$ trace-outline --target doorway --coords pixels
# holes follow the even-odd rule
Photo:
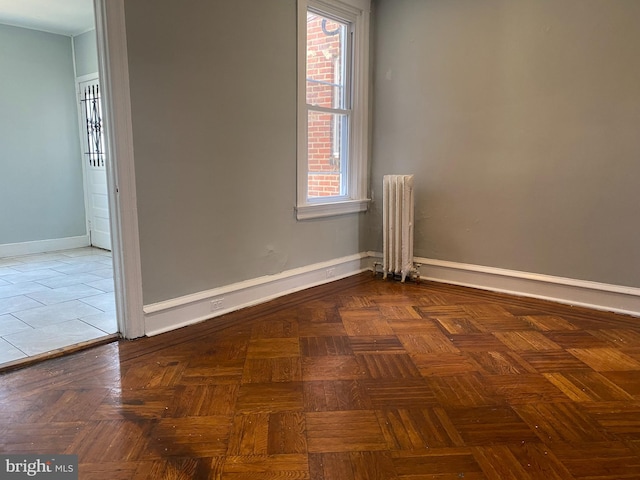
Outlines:
[[[20,347],[27,357],[40,354],[31,340],[36,337],[49,340],[59,333],[65,333],[69,338],[68,346],[87,339],[72,335],[65,322],[75,322],[96,339],[99,332],[94,333],[95,328],[101,329],[104,335],[118,331],[118,325],[111,331],[111,325],[115,325],[116,310],[114,284],[121,287],[123,283],[118,277],[120,270],[114,273],[112,255],[108,250],[112,249],[109,207],[114,200],[110,198],[107,177],[107,165],[102,128],[98,128],[100,135],[94,136],[93,147],[97,138],[101,148],[97,151],[89,149],[81,155],[86,189],[86,211],[91,245],[100,247],[101,251],[90,247],[72,250],[59,246],[48,250],[38,250],[36,255],[6,254],[0,260],[0,349],[0,354],[10,351],[9,346]],[[97,73],[79,78],[82,93],[93,91],[94,95],[78,105],[90,107],[78,110],[84,118],[79,122],[85,126],[89,120],[96,132],[96,118],[102,118],[101,94]],[[36,329],[48,327],[40,323],[54,318],[46,335],[35,334]],[[26,29],[24,36],[39,29],[34,26],[14,26]],[[50,345],[50,350],[66,347],[55,342]],[[71,133],[77,138],[77,128],[73,125]],[[51,35],[44,31],[33,35]],[[12,360],[0,357],[0,363]],[[68,88],[73,89],[73,76]],[[98,71],[97,59],[93,70]],[[119,246],[115,241],[114,250]],[[95,28],[95,15],[92,22]],[[70,37],[74,35],[57,34]],[[76,58],[72,48],[71,55]],[[86,0],[90,6],[92,0]],[[95,29],[92,33],[95,39]],[[27,149],[31,147],[28,141]]]

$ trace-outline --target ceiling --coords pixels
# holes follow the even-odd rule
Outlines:
[[[77,35],[94,28],[93,0],[0,0],[0,24],[6,24],[70,36]]]

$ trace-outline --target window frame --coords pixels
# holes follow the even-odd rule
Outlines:
[[[368,150],[369,115],[368,111],[369,89],[369,34],[370,0],[297,0],[298,16],[298,67],[297,90],[298,109],[297,120],[297,196],[296,215],[299,220],[353,213],[366,211],[370,202],[368,195]],[[307,27],[307,13],[309,9],[317,13],[331,17],[350,24],[353,35],[351,43],[351,99],[350,120],[348,130],[348,155],[346,171],[346,195],[326,197],[308,198],[307,120],[308,114],[306,89]]]

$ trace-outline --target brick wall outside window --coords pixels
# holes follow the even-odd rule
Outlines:
[[[332,131],[333,115],[313,111],[309,113],[308,124],[308,198],[340,195],[340,160],[339,155],[335,155]],[[312,14],[307,17],[307,77],[332,83],[336,82],[336,60],[340,54],[340,35],[326,35],[322,28],[322,16]],[[334,108],[333,99],[334,87],[316,83],[307,82],[307,103],[323,107]],[[325,30],[331,31],[337,29],[339,24],[332,21],[326,21]]]

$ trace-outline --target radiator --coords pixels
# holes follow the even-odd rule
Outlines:
[[[414,200],[413,175],[384,175],[383,180],[383,276],[385,279],[389,275],[400,275],[403,283],[407,276],[414,271],[413,254],[414,220]]]

